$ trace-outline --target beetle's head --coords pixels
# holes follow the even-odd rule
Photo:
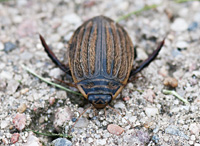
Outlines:
[[[108,94],[91,94],[89,95],[88,96],[88,101],[93,104],[94,107],[98,109],[101,109],[107,106],[112,100],[112,96]]]

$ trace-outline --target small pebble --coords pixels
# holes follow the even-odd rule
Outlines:
[[[6,90],[8,94],[12,94],[15,93],[15,92],[17,89],[19,85],[19,82],[14,80],[9,80],[8,83]]]
[[[168,74],[168,72],[165,66],[162,66],[159,71],[159,74],[163,76],[164,77],[166,77]]]
[[[29,90],[29,88],[24,88],[23,90],[22,88],[20,92],[22,95],[28,92]]]
[[[116,135],[121,135],[124,131],[125,130],[121,127],[117,125],[113,124],[109,124],[107,127],[107,129],[109,132],[110,133]]]
[[[23,113],[27,108],[27,105],[24,103],[20,104],[20,105],[17,110],[19,113]]]
[[[33,54],[29,52],[25,51],[21,54],[20,55],[20,59],[26,61],[27,61],[33,58]]]
[[[117,8],[120,12],[120,10],[123,11],[127,10],[129,6],[129,2],[127,1],[122,1],[120,5],[119,4]]]
[[[158,132],[160,127],[158,125],[154,130],[153,128],[153,133],[157,133]]]
[[[93,138],[89,137],[88,139],[88,143],[92,143],[93,142]]]
[[[173,49],[172,52],[171,52],[173,57],[181,56],[183,54],[177,49]]]
[[[80,24],[81,23],[81,19],[80,18],[77,14],[73,13],[69,13],[71,14],[66,14],[63,18],[63,22],[74,24]]]
[[[156,96],[153,90],[149,89],[145,92],[144,97],[145,99],[150,102],[153,103],[154,99]]]
[[[9,124],[9,122],[5,120],[1,121],[1,129],[2,129],[6,128]]]
[[[8,53],[15,49],[16,47],[16,45],[10,42],[6,42],[4,45],[4,50],[7,54]]]
[[[191,135],[190,139],[193,141],[195,141],[196,137],[195,139],[195,135]]]
[[[74,118],[73,116],[72,121],[72,122],[76,122],[77,118]]]
[[[178,86],[178,80],[174,78],[170,77],[168,77],[164,79],[163,83],[165,86],[169,86],[174,88]]]
[[[15,15],[17,16],[13,17],[13,19],[12,19],[14,23],[18,23],[17,24],[22,22],[23,21],[23,17],[19,15]]]
[[[58,138],[56,139],[52,142],[54,146],[72,146],[71,140],[70,142],[68,139],[64,138]]]
[[[156,143],[160,142],[159,141],[159,137],[157,135],[153,135],[152,138],[152,140]]]
[[[187,49],[188,47],[188,43],[184,41],[180,41],[176,43],[176,47],[179,49]]]
[[[37,25],[36,21],[33,20],[35,19],[30,19],[28,20],[28,19],[21,22],[23,23],[20,23],[18,27],[17,32],[20,37],[33,36],[37,31]]]
[[[19,133],[15,133],[13,134],[12,135],[11,139],[11,143],[13,143],[13,144],[17,142],[19,139],[19,135],[20,137]]]
[[[82,117],[79,119],[77,119],[78,121],[75,125],[74,127],[80,128],[87,127],[89,122],[87,118],[82,118]]]
[[[194,142],[190,140],[189,143],[191,146],[192,144],[193,146]]]
[[[26,122],[26,118],[25,114],[18,114],[20,113],[16,114],[16,115],[13,120],[13,123],[16,129],[19,129],[17,130],[22,131],[25,127]]]
[[[141,130],[139,131],[137,131],[136,134],[139,140],[143,143],[148,143],[150,139],[149,133]]]
[[[146,107],[145,110],[146,115],[149,117],[153,116],[154,117],[159,114],[158,109],[154,107]]]
[[[169,141],[169,136],[164,136],[163,140],[164,138],[164,141],[167,141],[165,142]]]
[[[168,126],[165,130],[165,133],[173,135],[176,135],[184,138],[188,140],[190,138],[188,136],[183,133],[183,132],[179,130],[177,126],[173,125]]]
[[[27,137],[27,141],[24,145],[23,143],[23,146],[42,146],[42,145],[39,140],[36,136],[34,136],[32,132],[30,132],[28,138]]]
[[[130,99],[130,97],[128,96],[124,97],[123,98],[124,101],[129,101]]]
[[[191,23],[188,28],[188,31],[193,31],[197,29],[198,27],[198,22],[195,21]]]
[[[55,102],[55,98],[54,97],[50,97],[49,102],[50,105],[53,105]]]
[[[54,78],[57,79],[61,78],[59,77],[64,73],[58,68],[52,68],[54,69],[50,70],[49,75]]]
[[[61,37],[59,34],[51,34],[50,39],[49,37],[50,42],[59,42]]]
[[[143,60],[147,58],[148,58],[148,56],[144,50],[140,48],[137,49],[137,55],[138,53],[137,58],[139,60]]]
[[[171,25],[171,29],[174,31],[179,32],[187,30],[188,26],[187,22],[182,18],[176,18],[175,20]]]
[[[121,101],[117,102],[114,106],[114,108],[126,109],[124,108],[126,108],[124,103]]]
[[[96,141],[97,145],[101,145],[105,146],[106,144],[106,139],[99,139]]]
[[[195,143],[194,146],[200,146],[200,143]]]
[[[64,107],[66,108],[58,108],[55,114],[54,124],[53,122],[54,126],[58,132],[61,130],[63,130],[59,128],[62,127],[66,121],[72,120],[71,119],[73,115],[72,112],[69,107]]]
[[[189,129],[192,134],[194,134],[198,136],[200,131],[200,124],[195,123],[191,123]]]

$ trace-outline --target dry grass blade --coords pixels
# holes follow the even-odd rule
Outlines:
[[[168,94],[173,95],[182,101],[186,104],[189,104],[189,102],[178,94],[176,91],[172,90],[164,90],[162,91],[164,94]]]
[[[44,78],[38,75],[34,72],[25,66],[23,65],[21,65],[23,69],[24,69],[33,75],[37,77],[41,80],[47,83],[48,84],[52,85],[61,89],[66,90],[64,91],[70,92],[74,94],[82,96],[83,95],[79,93],[71,90],[67,88],[65,88],[65,87],[55,83],[51,82]]]

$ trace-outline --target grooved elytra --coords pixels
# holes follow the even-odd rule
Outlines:
[[[40,35],[41,42],[45,49],[48,55],[56,65],[57,65],[67,74],[72,77],[74,82],[73,86],[77,87],[86,99],[96,108],[103,108],[109,104],[113,99],[115,99],[127,83],[128,79],[129,79],[149,64],[158,54],[164,43],[164,39],[160,44],[156,50],[135,70],[132,68],[134,57],[135,52],[130,38],[124,28],[110,19],[104,16],[97,16],[87,21],[80,26],[74,33],[69,42],[69,66],[63,64],[57,59],[55,55],[48,46],[42,36]],[[70,69],[71,73],[68,73]]]
[[[118,24],[108,18],[103,16],[95,17],[87,21],[75,31],[79,33],[74,34],[70,41],[70,46],[75,48],[70,48],[70,61],[73,79],[78,83],[86,79],[100,77],[100,76],[118,81],[122,83],[126,82],[130,73],[130,69],[132,66],[133,58],[131,53],[135,51],[129,37],[125,30]],[[77,42],[72,41],[77,38]],[[77,45],[73,45],[74,42]]]

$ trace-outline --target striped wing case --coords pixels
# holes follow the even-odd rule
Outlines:
[[[100,79],[106,79],[121,83],[122,86],[126,84],[133,64],[134,56],[134,50],[132,42],[127,33],[123,28],[123,27],[116,23],[112,20],[104,16],[99,16],[91,19],[87,21],[76,30],[70,40],[69,45],[69,64],[72,76],[75,83],[78,83],[85,80]]]

